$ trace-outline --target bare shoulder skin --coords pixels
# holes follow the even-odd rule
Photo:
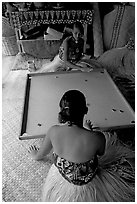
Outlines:
[[[83,161],[91,159],[92,157],[96,155],[100,156],[104,154],[105,150],[105,138],[104,134],[98,131],[91,131],[83,128],[75,127],[70,127],[63,125],[65,126],[54,126],[53,135],[52,133],[51,139],[55,153],[71,161],[78,162],[83,162]]]
[[[105,148],[105,139],[104,134],[98,131],[90,131],[83,128],[75,127],[77,126],[71,127],[71,128],[66,125],[61,126],[59,125],[55,125],[50,128],[45,137],[43,141],[39,150],[37,150],[33,149],[33,159],[38,160],[42,160],[51,151],[51,149],[60,156],[74,162],[83,162],[92,158],[93,156],[98,155],[100,156],[104,154]]]

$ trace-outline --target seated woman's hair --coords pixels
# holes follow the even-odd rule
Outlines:
[[[77,21],[73,24],[73,28],[76,27],[74,28],[78,28],[81,34],[84,35],[84,29],[82,24],[78,21]]]
[[[72,36],[72,32],[74,27],[78,28],[80,31],[81,35],[84,35],[84,29],[82,24],[78,21],[75,22],[71,25],[69,25],[69,24],[64,27],[63,36],[61,40],[62,40],[62,43],[64,39],[69,36]]]
[[[59,115],[59,121],[60,123],[64,123],[68,122],[70,125],[74,124],[78,124],[79,122],[79,120],[83,119],[84,115],[87,113],[88,109],[86,105],[86,100],[84,94],[77,90],[70,90],[66,92],[61,99],[59,104],[61,112],[60,110]]]

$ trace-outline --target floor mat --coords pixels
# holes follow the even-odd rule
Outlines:
[[[27,140],[23,141],[18,139],[20,134],[22,114],[22,111],[24,102],[24,98],[25,84],[27,71],[14,71],[10,72],[7,81],[4,85],[2,92],[2,198],[4,202],[36,202],[40,201],[41,196],[41,192],[44,180],[52,163],[50,159],[51,154],[49,154],[47,162],[41,161],[39,162],[32,159],[29,154],[28,151],[29,146],[33,144],[37,145],[39,147],[43,139],[31,140]]]

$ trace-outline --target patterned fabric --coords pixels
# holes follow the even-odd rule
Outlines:
[[[126,46],[129,50],[135,50],[135,43],[133,39],[131,38],[130,38]]]
[[[82,38],[80,38],[77,44],[72,36],[70,37],[69,37],[65,40],[67,40],[67,44],[69,45],[68,50],[68,61],[73,62],[71,63],[75,63],[77,62],[81,59],[83,51],[83,48],[84,42]],[[61,60],[64,60],[64,50],[63,43],[59,50],[59,56]]]
[[[61,60],[63,60],[64,48],[62,45],[59,49],[59,56]]]
[[[117,47],[117,44],[120,31],[120,28],[122,21],[125,9],[125,7],[123,4],[122,6],[120,5],[119,4],[116,17],[113,28],[112,36],[110,44],[110,49]]]
[[[26,11],[12,12],[11,15],[11,20],[14,27],[15,28],[21,28],[22,25],[28,25],[28,26],[32,25],[51,24],[70,24],[75,22],[76,20],[81,22],[83,25],[83,23],[92,24],[93,15],[93,11],[91,10],[52,10],[40,11],[36,10],[38,11]]]
[[[53,154],[55,158],[55,165],[58,169],[60,173],[65,179],[71,183],[75,184],[76,185],[83,185],[90,182],[94,176],[96,172],[98,164],[98,160],[97,157],[95,157],[92,159],[86,162],[82,163],[76,163],[68,161],[65,159],[60,157],[55,153],[53,153]]]

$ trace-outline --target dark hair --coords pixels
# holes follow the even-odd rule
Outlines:
[[[70,125],[74,124],[78,124],[80,119],[83,119],[85,113],[86,114],[88,110],[88,109],[86,105],[86,100],[84,94],[77,90],[70,90],[66,92],[61,99],[59,104],[61,111],[59,113],[59,121],[60,123],[64,123],[69,122]]]
[[[83,35],[84,33],[84,29],[82,24],[78,21],[76,21],[73,25],[73,29],[74,27],[79,29],[81,34]]]
[[[78,21],[77,21],[72,24],[67,24],[64,28],[63,35],[61,39],[61,44],[64,40],[65,39],[70,36],[72,36],[72,31],[74,28],[75,27],[79,29],[81,34],[84,35],[84,29],[82,24]]]

